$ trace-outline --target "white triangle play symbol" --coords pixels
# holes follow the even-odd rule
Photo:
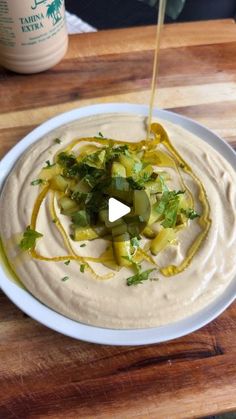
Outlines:
[[[130,213],[131,209],[126,205],[114,198],[109,198],[108,207],[108,216],[109,222],[113,222],[117,220],[127,214]]]

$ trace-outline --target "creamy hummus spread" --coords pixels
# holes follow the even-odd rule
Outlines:
[[[158,270],[152,275],[152,279],[133,287],[128,287],[125,280],[130,274],[129,268],[124,267],[111,278],[102,280],[95,279],[88,271],[82,272],[76,260],[66,264],[62,261],[49,261],[32,258],[29,253],[20,251],[18,244],[23,231],[29,223],[40,186],[32,186],[31,182],[38,177],[46,161],[50,160],[76,138],[97,136],[100,131],[105,137],[136,142],[145,138],[146,130],[143,116],[129,114],[107,114],[82,119],[67,126],[61,127],[35,143],[21,158],[7,179],[1,196],[0,213],[0,232],[4,248],[12,267],[26,288],[42,302],[56,311],[72,319],[88,324],[116,329],[153,327],[175,322],[199,311],[219,296],[233,279],[235,273],[236,225],[236,175],[229,163],[207,143],[182,128],[167,121],[161,121],[170,137],[172,143],[204,185],[210,207],[211,226],[205,239],[189,265],[183,272],[173,276],[165,276]],[[47,205],[41,205],[37,222],[37,231],[43,233],[43,238],[37,241],[37,250],[48,258],[67,254],[64,243],[55,225],[51,220]],[[169,246],[158,255],[153,257],[160,268],[169,265],[178,265],[184,260],[186,252],[201,229],[196,218],[188,227],[179,233],[178,242]],[[99,257],[106,247],[105,239],[100,238],[90,242],[84,247],[70,239],[70,244],[78,255]],[[197,211],[201,212],[201,205],[198,199],[198,188],[193,180],[188,180],[188,186],[194,196]],[[91,262],[91,268],[105,279],[109,269],[100,263]],[[57,208],[57,215],[66,227],[67,220]],[[173,180],[174,186],[178,188],[177,180]]]

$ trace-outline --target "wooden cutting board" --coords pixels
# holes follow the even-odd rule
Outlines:
[[[61,335],[46,328],[25,315],[0,292],[0,418],[145,418],[189,418],[236,410],[236,305],[231,305],[229,309],[206,327],[185,337],[163,344],[138,347],[110,347],[84,343]],[[61,112],[93,103],[115,102],[148,103],[155,34],[155,27],[145,27],[78,35],[70,37],[70,47],[66,58],[54,68],[42,74],[28,76],[16,75],[0,68],[0,151],[1,157],[27,133],[43,121]],[[193,118],[214,130],[235,147],[236,142],[236,26],[232,20],[166,25],[163,37],[157,105]]]

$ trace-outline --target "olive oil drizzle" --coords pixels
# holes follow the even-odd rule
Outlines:
[[[74,140],[62,151],[67,152],[71,152],[75,146],[82,142],[91,142],[111,145],[126,144],[131,148],[135,150],[145,149],[146,151],[151,150],[161,144],[165,147],[168,152],[169,156],[173,161],[173,166],[178,174],[181,176],[181,181],[185,189],[189,191],[192,200],[192,195],[182,177],[181,170],[191,176],[198,186],[199,190],[199,200],[202,206],[202,216],[197,220],[202,230],[188,250],[184,260],[179,266],[171,265],[165,267],[160,270],[164,276],[171,276],[181,272],[188,266],[201,245],[207,234],[211,224],[210,215],[210,209],[205,189],[202,183],[194,173],[191,168],[179,154],[172,144],[164,128],[158,123],[151,124],[151,131],[154,135],[154,138],[150,140],[144,140],[139,142],[131,143],[119,140],[103,139],[101,140],[95,137],[82,138]],[[57,262],[69,260],[73,260],[86,265],[86,269],[97,279],[108,279],[115,275],[113,273],[101,276],[97,275],[88,262],[93,262],[102,263],[106,261],[106,258],[102,256],[97,258],[89,257],[83,257],[75,253],[70,243],[68,236],[56,214],[55,205],[55,192],[52,192],[49,208],[52,219],[56,219],[55,225],[63,238],[65,246],[69,252],[68,255],[49,258],[39,254],[34,247],[30,252],[32,257],[40,260]],[[32,229],[36,229],[38,215],[41,206],[44,200],[47,196],[50,190],[50,186],[48,183],[40,192],[37,198],[32,212],[31,223],[30,225]],[[137,251],[137,257],[141,257],[153,264],[156,264],[155,260],[145,251],[139,248]]]
[[[197,237],[194,242],[187,251],[186,257],[182,263],[178,266],[172,265],[167,266],[161,269],[161,273],[165,276],[171,276],[177,274],[181,272],[188,267],[194,256],[200,247],[207,235],[211,225],[210,212],[210,207],[205,189],[201,181],[195,174],[191,168],[181,156],[177,151],[170,141],[169,137],[163,127],[157,123],[153,123],[152,126],[152,132],[157,135],[160,141],[173,156],[175,159],[179,167],[186,173],[192,177],[192,178],[198,186],[199,192],[198,198],[201,203],[202,207],[202,213],[198,220],[199,225],[202,227],[202,230]]]

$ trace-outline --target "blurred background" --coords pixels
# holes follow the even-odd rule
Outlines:
[[[158,0],[65,0],[67,12],[67,17],[68,23],[72,25],[71,32],[80,32],[79,25],[83,25],[84,21],[87,25],[81,31],[97,30],[156,24],[157,12]],[[234,18],[236,15],[236,0],[168,0],[167,4],[165,21],[166,23],[228,18]],[[77,31],[75,28],[77,25]]]

